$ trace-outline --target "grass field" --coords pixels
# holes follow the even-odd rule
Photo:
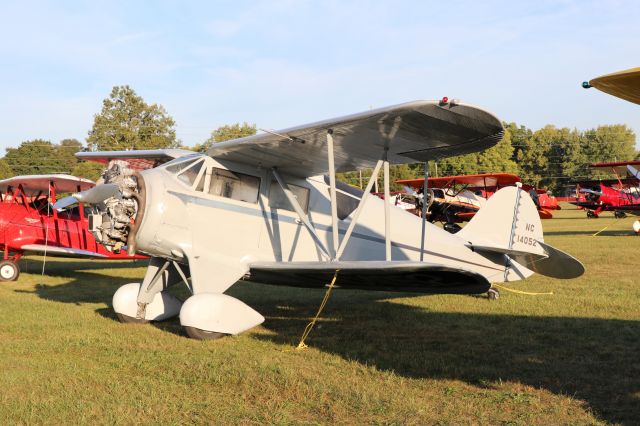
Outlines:
[[[324,291],[238,283],[229,292],[265,315],[265,324],[242,335],[206,342],[186,339],[177,321],[141,326],[119,324],[110,308],[111,296],[120,285],[142,279],[145,263],[47,260],[45,276],[41,276],[42,258],[22,260],[20,281],[0,284],[0,419],[3,424],[169,423],[250,424],[268,423],[491,424],[640,424],[640,283],[638,277],[640,238],[630,234],[632,218],[617,221],[609,214],[588,221],[582,212],[568,208],[557,213],[557,218],[544,222],[546,241],[573,254],[585,264],[588,272],[578,280],[560,281],[538,276],[510,286],[523,291],[554,291],[553,296],[528,296],[502,291],[498,301],[468,296],[415,296],[406,294],[335,290],[318,325],[307,341],[310,347],[302,352],[293,350],[308,320],[314,315]],[[598,237],[591,234],[607,226]]]

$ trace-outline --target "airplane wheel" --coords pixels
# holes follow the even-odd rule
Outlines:
[[[615,211],[614,214],[615,217],[618,218],[624,218],[626,217],[626,213],[622,211]]]
[[[116,313],[116,315],[118,319],[121,323],[130,324],[145,324],[149,322],[148,320],[142,319],[137,318],[126,315],[120,313]]]
[[[443,228],[448,232],[454,234],[461,230],[462,228],[458,225],[454,223],[445,223],[444,227]]]
[[[0,263],[0,281],[14,281],[18,279],[20,271],[18,265],[14,262],[10,260],[5,260]]]
[[[499,290],[494,288],[490,288],[487,293],[488,299],[491,300],[495,300],[499,299],[500,295],[500,294]]]
[[[228,335],[224,333],[205,331],[207,330],[202,330],[197,328],[188,326],[184,326],[185,331],[187,335],[191,338],[198,340],[215,340],[223,337]]]

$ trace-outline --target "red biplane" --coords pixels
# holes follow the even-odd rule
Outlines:
[[[640,165],[640,160],[617,162],[593,164],[589,167],[600,169],[610,169],[617,178],[613,179],[594,181],[583,181],[577,182],[576,189],[577,200],[571,203],[581,208],[585,209],[589,218],[597,218],[602,211],[613,211],[616,217],[624,217],[626,212],[640,212],[640,191],[638,178],[634,174],[636,170],[634,166]]]
[[[444,223],[447,230],[451,232],[457,232],[460,228],[457,223],[469,221],[494,193],[503,187],[512,186],[521,181],[517,175],[506,173],[490,173],[443,177],[428,178],[427,219],[431,222],[439,221]],[[523,189],[529,192],[537,207],[541,218],[545,219],[552,217],[551,209],[560,209],[554,197],[549,196],[545,190],[538,190],[529,185],[522,185]],[[421,210],[422,190],[424,179],[398,180],[396,183],[410,187],[415,194],[417,202],[416,209],[418,215]]]
[[[57,194],[83,191],[95,186],[94,182],[72,175],[42,175],[18,176],[0,181],[0,244],[3,249],[3,259],[0,263],[0,281],[15,281],[19,275],[18,261],[26,252],[49,256],[115,259],[143,258],[140,256],[129,257],[126,252],[114,253],[106,250],[102,245],[97,243],[89,230],[84,207],[81,203],[69,208],[59,211],[53,208]]]

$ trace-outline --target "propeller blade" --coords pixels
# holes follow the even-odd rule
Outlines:
[[[403,186],[404,191],[408,194],[414,196],[416,195],[416,191],[412,188],[407,186]]]
[[[640,180],[640,171],[637,170],[637,169],[630,165],[626,165],[628,170],[635,178]]]
[[[58,202],[56,202],[53,206],[53,208],[57,210],[61,210],[74,204],[78,202],[74,196],[69,196],[56,201]]]
[[[102,184],[78,193],[74,193],[72,196],[63,198],[55,203],[53,207],[59,210],[64,208],[76,202],[81,202],[89,204],[95,204],[100,203],[107,199],[115,196],[119,194],[119,189],[117,185],[113,184]]]
[[[101,184],[87,190],[74,194],[73,195],[77,200],[84,203],[93,204],[100,203],[107,199],[118,195],[119,191],[119,187],[114,184]]]
[[[585,193],[592,194],[600,196],[604,195],[601,193],[603,192],[596,191],[589,189],[580,189],[579,193]]]

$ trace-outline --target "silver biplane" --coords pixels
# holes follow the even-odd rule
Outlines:
[[[536,272],[559,278],[575,278],[585,271],[580,261],[544,243],[541,222],[534,204],[524,190],[513,186],[497,192],[462,231],[453,235],[370,194],[373,183],[382,169],[386,196],[389,200],[389,164],[420,162],[482,150],[494,145],[503,137],[502,123],[493,115],[477,107],[445,100],[412,102],[311,124],[215,144],[208,153],[183,156],[152,169],[111,174],[104,184],[75,197],[104,201],[104,213],[92,217],[91,228],[97,240],[109,248],[124,246],[131,253],[141,252],[152,257],[143,282],[123,285],[113,296],[113,308],[122,322],[161,321],[177,315],[190,338],[209,339],[240,333],[265,321],[262,315],[241,301],[223,293],[242,277],[261,283],[323,288],[338,270],[336,285],[343,288],[378,289],[424,293],[480,294],[489,291],[492,282],[521,280]],[[337,181],[334,173],[372,167],[373,173],[364,192]],[[92,161],[135,157],[136,151],[79,153],[78,157]],[[169,286],[183,282],[192,294],[184,303],[166,291]]]

